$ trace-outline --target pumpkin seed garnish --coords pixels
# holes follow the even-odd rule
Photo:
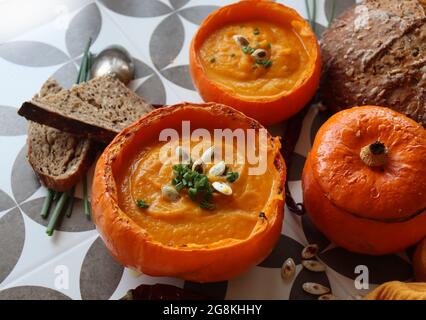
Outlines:
[[[330,294],[325,294],[318,297],[318,300],[338,300],[337,297],[332,294],[328,293]]]
[[[215,63],[216,62],[216,58],[215,57],[211,57],[210,60],[211,63]]]
[[[262,49],[256,49],[251,55],[258,61],[262,61],[267,58],[268,54],[268,52],[266,50]]]
[[[210,147],[202,154],[200,160],[205,163],[210,163],[213,159],[216,147],[214,145]]]
[[[224,161],[220,161],[220,162],[211,167],[209,171],[209,175],[214,176],[221,176],[225,172],[226,168],[225,162]]]
[[[294,260],[291,258],[287,258],[289,259],[286,259],[282,266],[281,271],[281,275],[284,280],[286,280],[290,279],[294,276],[296,268],[296,266]]]
[[[253,34],[255,35],[259,35],[260,32],[258,28],[256,28],[253,30]]]
[[[311,259],[315,257],[319,250],[319,248],[317,244],[309,244],[309,245],[305,247],[302,251],[301,255],[303,259]]]
[[[249,44],[249,42],[244,36],[240,35],[235,35],[232,37],[235,42],[241,47],[247,47]]]
[[[179,200],[180,196],[177,190],[171,186],[167,185],[163,185],[161,191],[162,191],[162,195],[164,199],[171,202],[175,202]]]
[[[323,272],[326,270],[326,266],[320,262],[315,260],[303,260],[302,263],[303,267],[313,272]]]
[[[259,218],[261,218],[267,220],[268,220],[265,213],[261,211],[260,213],[259,211]]]
[[[202,159],[199,159],[195,161],[192,166],[192,170],[202,174],[203,173],[205,172],[205,168],[206,166]]]
[[[313,295],[322,295],[326,294],[330,292],[330,288],[329,288],[318,283],[311,282],[307,282],[303,284],[302,287],[304,291]]]
[[[232,189],[228,184],[221,182],[220,182],[217,181],[212,183],[212,187],[217,191],[225,195],[232,195]]]

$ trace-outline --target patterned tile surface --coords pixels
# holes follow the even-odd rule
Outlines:
[[[84,2],[78,10],[64,13],[61,17],[21,35],[12,41],[0,44],[0,79],[2,91],[0,98],[0,149],[6,153],[0,158],[1,171],[0,180],[0,299],[118,299],[128,290],[142,283],[165,283],[187,288],[217,299],[314,299],[300,288],[305,281],[315,281],[331,287],[335,295],[343,299],[356,294],[364,294],[367,290],[357,290],[354,285],[356,265],[367,265],[370,272],[370,289],[385,281],[397,279],[406,280],[412,278],[409,255],[405,253],[381,257],[371,257],[353,254],[336,247],[315,229],[307,217],[300,218],[286,211],[283,233],[273,252],[266,260],[233,280],[209,284],[198,284],[171,278],[155,278],[138,274],[117,264],[109,255],[93,226],[83,215],[81,200],[77,201],[71,219],[64,218],[53,237],[47,237],[44,232],[46,222],[38,216],[46,190],[39,184],[25,158],[26,122],[16,114],[16,108],[35,93],[47,77],[52,75],[68,88],[74,83],[83,49],[89,36],[94,40],[92,50],[96,52],[111,44],[119,44],[127,48],[135,59],[136,77],[130,87],[151,102],[158,104],[186,101],[201,101],[192,84],[188,72],[188,48],[190,39],[205,16],[217,7],[233,1],[191,0],[102,0]],[[289,172],[289,185],[296,200],[301,201],[301,173],[305,158],[317,130],[327,117],[314,106],[305,118],[303,130]],[[308,243],[317,243],[320,247],[319,259],[329,266],[326,273],[313,273],[301,268],[300,251]],[[318,36],[325,28],[333,10],[330,0],[317,0],[317,19],[315,27]],[[297,263],[297,276],[290,282],[283,282],[280,276],[280,266],[290,256]],[[304,0],[282,1],[307,16]],[[57,276],[65,265],[70,283],[58,287]],[[356,2],[353,0],[337,0],[335,10],[335,15]],[[81,185],[76,194],[81,198]]]

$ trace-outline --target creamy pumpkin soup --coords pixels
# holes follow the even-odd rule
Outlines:
[[[309,32],[303,30],[304,26],[299,21],[284,22],[280,25],[265,21],[251,21],[251,22],[231,24],[225,26],[212,33],[205,41],[200,48],[200,56],[206,75],[217,84],[233,94],[239,95],[248,99],[252,99],[282,95],[289,92],[303,82],[312,68],[313,62],[303,43],[303,35],[309,36]]]
[[[272,192],[276,187],[274,183],[279,175],[273,163],[277,152],[276,147],[269,146],[266,153],[267,159],[260,159],[267,161],[267,171],[260,175],[249,175],[250,166],[237,148],[235,139],[231,145],[223,143],[221,153],[211,141],[190,142],[191,149],[197,145],[200,149],[200,158],[194,157],[189,161],[189,154],[182,146],[182,141],[178,141],[169,149],[177,151],[178,156],[172,157],[165,161],[160,161],[160,154],[166,143],[156,143],[146,147],[133,159],[125,172],[118,180],[118,202],[122,210],[143,229],[149,230],[149,235],[155,240],[167,245],[178,246],[193,244],[207,244],[226,239],[244,239],[249,237],[259,219],[259,215],[267,203],[274,197],[283,197]],[[233,150],[233,162],[224,162],[225,148]],[[205,159],[207,154],[211,160],[198,165],[197,159]],[[214,156],[222,154],[221,158]]]

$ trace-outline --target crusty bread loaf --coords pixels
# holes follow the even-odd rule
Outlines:
[[[320,88],[323,103],[335,111],[354,106],[367,104],[385,106],[405,114],[426,127],[426,27],[425,0],[367,0],[350,8],[334,21],[330,27],[324,32],[321,42],[321,46],[323,62],[323,75]]]
[[[27,142],[28,146],[28,158],[29,162],[42,184],[47,187],[56,191],[66,191],[79,182],[90,166],[96,155],[96,148],[93,142],[88,139],[79,137],[69,133],[63,132],[53,128],[30,121],[29,121]],[[55,94],[63,90],[55,80],[49,79],[42,87],[39,94],[34,97],[34,101],[50,94]]]
[[[75,86],[69,90],[62,90],[56,93],[37,98],[23,104],[18,113],[30,120],[56,128],[63,131],[91,138],[106,143],[110,142],[118,132],[135,121],[148,112],[153,108],[118,80],[114,78],[106,76],[93,79],[88,82]]]

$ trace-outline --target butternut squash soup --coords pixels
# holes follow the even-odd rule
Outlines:
[[[248,238],[259,219],[259,214],[271,198],[277,196],[271,193],[274,188],[273,184],[279,174],[274,165],[274,159],[278,149],[269,146],[264,157],[257,161],[267,161],[267,171],[260,175],[249,175],[249,166],[244,155],[237,146],[237,140],[233,138],[233,144],[222,142],[221,153],[212,141],[190,141],[189,145],[191,149],[198,148],[201,152],[190,161],[183,162],[185,157],[189,159],[189,151],[182,147],[182,140],[171,143],[155,143],[143,148],[131,162],[130,166],[119,179],[118,201],[121,209],[143,229],[148,230],[153,239],[167,245],[178,246],[190,244],[209,244],[225,239],[243,239]],[[160,155],[165,146],[169,151],[167,160],[161,161]],[[225,153],[231,149],[232,163],[226,162]],[[172,154],[180,152],[181,157]],[[212,160],[206,161],[206,156]],[[200,165],[197,169],[198,158]]]
[[[257,20],[240,23],[232,23],[224,26],[213,32],[204,42],[201,46],[199,54],[205,72],[208,78],[232,94],[249,99],[256,99],[286,94],[301,84],[312,71],[314,62],[303,44],[304,26],[296,20],[283,22],[282,24],[266,21]]]

